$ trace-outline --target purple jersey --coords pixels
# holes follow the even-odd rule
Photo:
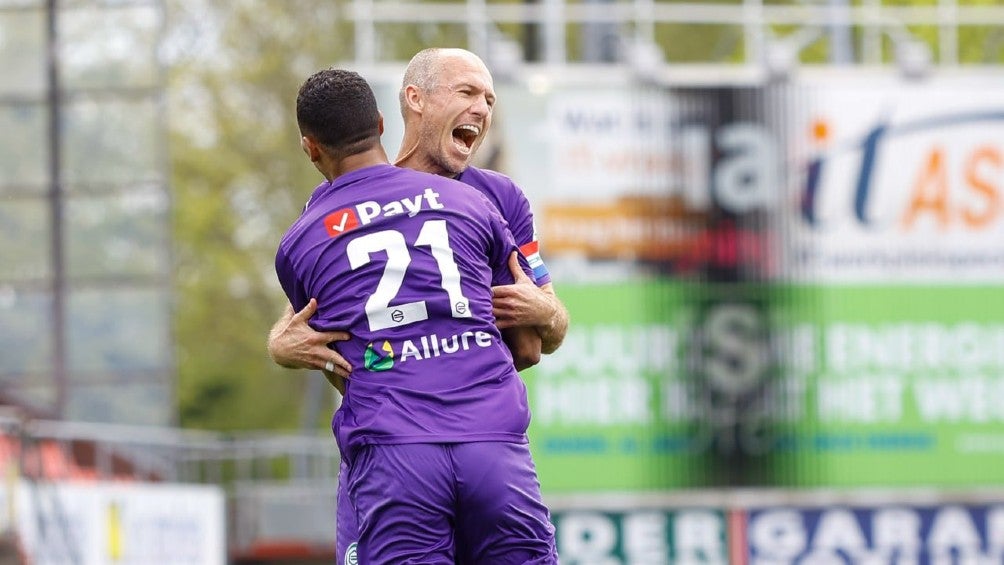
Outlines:
[[[537,286],[542,286],[551,282],[551,277],[539,253],[539,244],[532,211],[528,200],[522,190],[508,176],[491,170],[469,167],[456,179],[473,187],[486,196],[507,222],[510,230],[523,255],[527,260],[533,272],[535,282]],[[320,192],[315,190],[315,195]]]
[[[276,258],[276,273],[294,309],[300,310],[312,296],[318,298],[318,311],[310,325],[319,331],[348,330],[353,338],[338,344],[339,352],[353,365],[345,397],[332,425],[340,447],[348,455],[361,445],[485,441],[525,442],[529,416],[526,391],[512,364],[512,358],[493,322],[490,286],[514,282],[507,265],[508,255],[517,248],[504,220],[484,195],[457,181],[388,165],[380,165],[351,172],[317,188],[304,212],[283,237]]]
[[[507,222],[516,242],[532,269],[537,287],[551,282],[551,278],[539,254],[538,241],[530,205],[524,193],[509,177],[494,171],[469,167],[456,179],[475,188],[487,196]]]

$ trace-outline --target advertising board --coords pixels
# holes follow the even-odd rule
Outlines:
[[[526,374],[533,413],[530,438],[546,492],[637,490],[715,485],[878,486],[993,484],[1004,466],[1004,305],[999,284],[1004,278],[1004,89],[998,76],[972,74],[917,83],[886,76],[835,76],[764,87],[584,89],[557,85],[544,94],[506,90],[503,134],[506,171],[527,191],[537,215],[543,254],[573,321],[563,347]]]

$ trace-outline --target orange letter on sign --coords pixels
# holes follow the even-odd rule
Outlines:
[[[939,146],[931,151],[926,164],[914,184],[913,196],[903,216],[902,227],[909,229],[920,214],[926,212],[934,214],[941,228],[946,228],[949,223],[948,196],[948,180],[944,165],[943,151]]]
[[[966,162],[965,171],[966,182],[973,192],[978,193],[985,204],[981,211],[967,208],[962,211],[962,218],[970,228],[979,228],[994,220],[999,213],[1000,207],[999,191],[990,181],[979,175],[980,169],[990,167],[993,172],[1000,172],[1002,163],[1002,156],[995,147],[987,146],[980,146],[970,157]]]

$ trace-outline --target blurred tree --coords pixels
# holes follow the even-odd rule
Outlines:
[[[306,381],[320,375],[283,370],[272,363],[265,348],[266,334],[286,303],[272,268],[278,238],[298,214],[320,176],[300,152],[294,107],[298,87],[311,72],[333,65],[350,53],[352,35],[339,15],[341,4],[303,0],[243,0],[227,2],[169,0],[165,54],[169,63],[169,110],[171,181],[174,193],[176,289],[175,333],[178,350],[178,386],[179,418],[181,426],[212,429],[295,428]]]

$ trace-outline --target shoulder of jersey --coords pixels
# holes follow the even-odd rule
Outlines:
[[[304,204],[303,211],[306,211],[314,201],[317,196],[320,189],[330,182],[326,180],[321,182],[311,191],[310,195]]]
[[[516,193],[523,194],[522,190],[511,178],[504,174],[493,170],[473,167],[469,167],[463,176],[462,174],[461,180],[475,186],[479,186],[502,191],[510,191]]]
[[[511,178],[504,174],[497,171],[475,167],[472,166],[468,168],[463,176],[470,175],[476,177],[482,177],[491,182],[515,185]]]

